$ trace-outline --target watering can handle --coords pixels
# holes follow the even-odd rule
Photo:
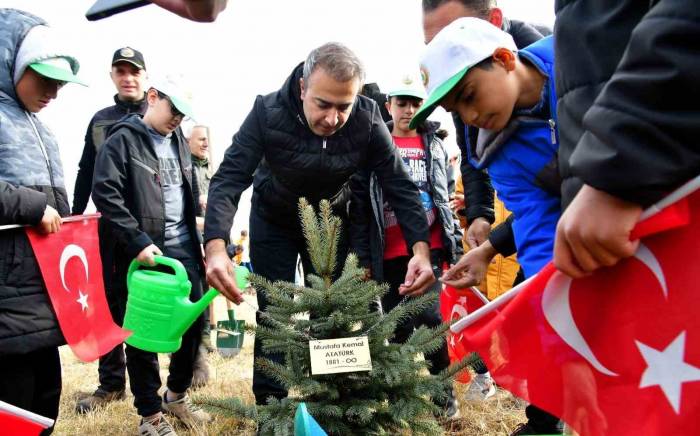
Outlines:
[[[186,282],[188,280],[188,276],[186,271],[182,263],[175,259],[168,257],[160,255],[154,255],[154,261],[158,264],[170,267],[174,270],[177,279],[182,283]],[[129,277],[138,269],[142,266],[135,258],[131,263],[129,267],[127,276]]]

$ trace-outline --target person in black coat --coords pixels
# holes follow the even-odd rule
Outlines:
[[[316,206],[324,199],[330,200],[335,214],[345,218],[350,189],[349,179],[361,169],[377,172],[386,197],[396,212],[409,251],[412,255],[402,292],[408,295],[420,295],[435,280],[429,258],[428,227],[418,191],[405,169],[374,101],[358,94],[363,80],[363,67],[353,52],[338,43],[328,43],[312,51],[305,62],[297,66],[279,91],[257,98],[252,110],[237,133],[210,185],[204,231],[207,261],[207,277],[209,284],[238,304],[243,300],[233,278],[233,267],[225,250],[241,193],[253,182],[254,187],[250,219],[250,258],[255,272],[270,280],[294,281],[297,256],[301,255],[306,271],[312,271],[298,216],[298,200],[303,197]],[[278,384],[257,370],[254,375],[253,388],[257,403],[264,403],[268,396],[285,397],[287,392]],[[258,294],[260,310],[266,309],[265,294]],[[262,356],[260,345],[256,340],[255,357]],[[340,247],[338,257],[342,262],[346,249]],[[269,357],[281,362],[281,355]],[[347,237],[340,243],[347,247]]]
[[[643,209],[658,201],[672,190],[700,173],[700,88],[698,84],[700,65],[700,3],[691,0],[623,1],[586,1],[558,0],[556,4],[555,44],[558,66],[556,77],[560,131],[559,166],[563,178],[562,199],[565,210],[559,222],[555,244],[554,263],[560,269],[575,278],[633,255],[638,244],[629,240],[629,236]]]

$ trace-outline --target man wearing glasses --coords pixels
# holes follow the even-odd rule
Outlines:
[[[192,287],[190,298],[195,301],[202,296],[201,279],[203,264],[200,247],[200,237],[196,227],[196,215],[199,211],[197,182],[193,182],[192,167],[189,147],[179,126],[184,117],[193,117],[189,95],[178,82],[170,78],[154,81],[146,96],[148,107],[143,117],[135,114],[122,119],[112,129],[109,137],[98,153],[95,170],[92,194],[94,203],[106,222],[106,241],[110,255],[105,282],[120,295],[120,304],[126,304],[126,272],[129,264],[134,258],[142,264],[155,266],[154,256],[163,254],[180,261],[186,268]],[[161,385],[157,354],[144,351],[126,344],[126,359],[135,405],[140,416],[139,435],[174,435],[174,431],[161,412],[163,410],[175,416],[188,426],[200,426],[210,420],[210,415],[192,404],[186,392],[192,382],[194,358],[201,339],[202,316],[184,334],[181,348],[172,355],[166,389],[161,396],[158,392]]]

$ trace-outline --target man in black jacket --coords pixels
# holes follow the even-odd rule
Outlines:
[[[99,147],[104,143],[109,129],[119,120],[128,114],[135,113],[144,114],[147,107],[145,99],[146,66],[142,53],[130,47],[125,47],[114,51],[110,76],[118,92],[114,97],[115,104],[102,109],[95,113],[88,126],[85,137],[85,143],[79,166],[74,189],[72,214],[77,215],[82,214],[87,206],[92,188],[92,184],[95,161]]]
[[[560,129],[560,170],[564,180],[562,188],[564,212],[558,225],[554,257],[555,265],[570,276],[579,277],[602,266],[608,266],[634,254],[638,243],[629,241],[630,232],[644,208],[656,202],[676,187],[700,174],[700,148],[697,144],[700,133],[700,88],[698,82],[700,67],[700,5],[698,1],[681,0],[635,1],[560,1],[556,2],[557,21],[555,47],[558,65],[556,80]]]
[[[207,277],[209,284],[238,304],[242,298],[233,278],[233,267],[225,250],[241,193],[253,182],[254,187],[250,220],[250,257],[255,272],[271,280],[294,281],[297,256],[301,255],[307,272],[312,271],[298,219],[298,199],[304,197],[315,206],[323,199],[330,199],[336,215],[345,216],[349,191],[349,180],[358,170],[367,169],[377,173],[387,199],[397,214],[409,252],[413,254],[401,292],[405,295],[419,295],[435,280],[429,259],[428,226],[416,186],[410,179],[396,150],[376,104],[372,100],[358,95],[364,75],[363,68],[355,54],[341,44],[328,43],[312,51],[305,62],[297,66],[279,91],[257,98],[252,110],[237,133],[210,185],[204,233],[207,257]],[[280,384],[255,371],[253,389],[257,403],[264,403],[268,396],[285,397],[286,393]],[[263,294],[258,294],[260,310],[265,310],[267,303]],[[261,357],[260,342],[255,342],[255,357]],[[344,260],[344,250],[339,249],[339,259]],[[282,356],[267,356],[280,362]]]
[[[143,114],[147,107],[144,88],[146,79],[145,62],[142,53],[129,47],[125,47],[116,50],[113,55],[110,76],[117,90],[117,94],[113,97],[116,104],[102,109],[95,113],[88,126],[85,137],[85,143],[74,188],[72,214],[79,215],[85,211],[91,194],[95,162],[98,150],[107,138],[107,132],[118,120],[131,113]],[[125,376],[126,366],[123,346],[121,343],[98,360],[99,385],[93,394],[79,400],[76,406],[77,413],[85,413],[109,402],[125,398],[125,390],[126,380]],[[112,315],[116,322],[121,324],[121,317],[115,305],[116,298],[111,294],[111,287],[106,287],[106,293]],[[99,227],[101,255],[102,259],[106,259],[103,224]]]

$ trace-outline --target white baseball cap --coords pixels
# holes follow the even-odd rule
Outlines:
[[[461,80],[467,73],[471,67],[492,56],[496,48],[505,48],[515,52],[517,48],[511,36],[487,21],[471,17],[464,17],[454,21],[440,31],[427,46],[421,58],[421,72],[424,85],[428,93],[428,97],[411,121],[410,128],[414,128],[425,120],[439,104],[440,100],[448,94]]]
[[[194,118],[192,107],[192,95],[190,91],[186,89],[181,78],[168,75],[157,77],[150,81],[150,86],[160,92],[168,96],[177,110],[181,111],[187,118]]]
[[[418,98],[424,100],[427,96],[418,70],[410,74],[406,74],[402,76],[392,84],[387,95],[388,97],[399,96],[408,96]]]

